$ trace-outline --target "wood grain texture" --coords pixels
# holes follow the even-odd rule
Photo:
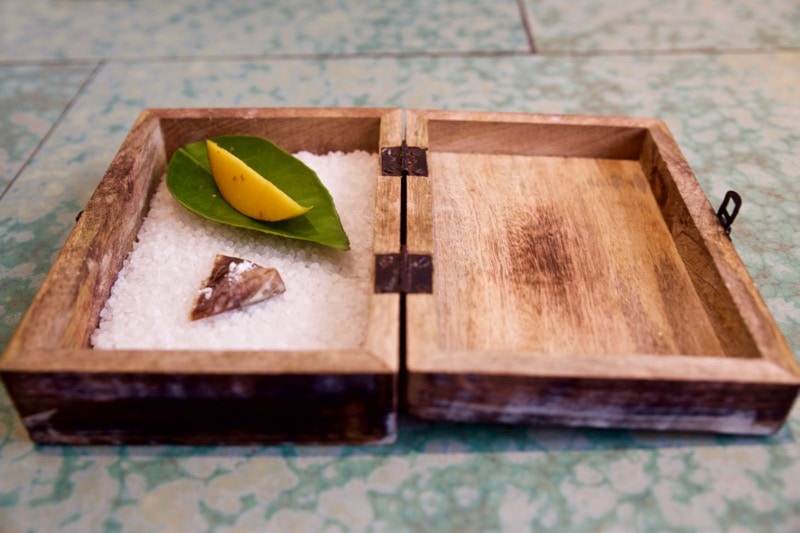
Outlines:
[[[433,210],[437,247],[435,279],[442,349],[534,351],[553,354],[588,353],[624,354],[643,353],[725,355],[664,223],[637,161],[434,152],[429,157],[435,200]]]
[[[381,254],[396,253],[400,250],[401,203],[401,180],[399,176],[382,176],[380,170],[377,170],[376,207],[375,214],[373,247],[374,253]],[[379,154],[381,148],[400,146],[402,140],[402,115],[399,109],[394,112],[386,115],[382,120],[380,135],[380,144],[376,149]]]
[[[661,121],[644,119],[431,111],[409,112],[407,127],[429,151],[432,224],[417,216],[421,242],[434,241],[434,294],[409,295],[407,305],[407,404],[411,414],[439,420],[579,425],[763,434],[776,431],[787,417],[800,387],[798,366],[678,148]]]
[[[725,433],[772,434],[780,428],[797,393],[796,385],[739,383],[721,385],[717,380],[696,381],[652,379],[646,382],[612,377],[604,378],[571,378],[494,375],[490,381],[484,375],[440,373],[410,375],[407,396],[415,415],[426,419],[479,423],[490,422],[664,430],[695,431]]]
[[[394,109],[168,109],[145,111],[140,116],[96,190],[0,362],[0,373],[33,439],[41,442],[88,443],[180,442],[201,444],[266,442],[372,442],[391,439],[394,435],[399,341],[399,295],[374,295],[369,304],[369,326],[359,349],[309,352],[94,351],[88,341],[119,269],[132,246],[154,190],[172,153],[183,144],[226,133],[266,136],[288,151],[326,152],[364,150],[376,153],[385,142],[400,142],[402,135],[402,111]],[[375,242],[379,247],[399,247],[399,188],[387,180],[377,187]],[[196,414],[201,407],[213,415],[207,418]],[[179,390],[188,391],[179,398],[170,395]],[[375,179],[380,178],[376,154]]]
[[[409,371],[427,374],[445,373],[485,375],[488,379],[496,375],[515,375],[535,377],[642,380],[641,386],[654,379],[690,382],[700,380],[715,380],[721,383],[736,383],[744,385],[751,383],[776,384],[798,387],[798,377],[778,365],[766,360],[754,358],[725,358],[710,356],[692,356],[653,354],[640,354],[618,355],[575,353],[555,357],[551,354],[526,351],[491,350],[479,352],[468,350],[454,350],[446,351],[437,349],[420,355],[409,356]],[[425,306],[420,305],[417,309],[428,310]],[[429,320],[420,323],[430,324]],[[436,328],[429,328],[432,333]]]
[[[386,362],[361,348],[326,350],[144,350],[102,350],[77,348],[52,350],[31,348],[24,355],[3,362],[3,372],[15,372],[38,371],[52,373],[93,372],[173,373],[240,374],[299,374],[317,371],[324,373],[393,373],[397,365],[394,361]]]
[[[25,316],[8,346],[4,359],[9,360],[31,348],[88,347],[90,335],[96,327],[102,308],[124,259],[130,250],[149,204],[149,199],[159,177],[165,173],[166,161],[158,123],[145,112],[135,123],[126,141],[112,162],[64,245]]]
[[[369,306],[369,326],[364,344],[364,349],[383,363],[395,376],[400,370],[400,294],[371,294]],[[376,190],[373,244],[373,254],[395,253],[400,249],[401,203],[401,181],[399,177],[383,177],[376,158]],[[383,147],[399,146],[402,141],[402,110],[392,110],[381,115],[378,146],[370,149],[378,155]],[[373,265],[370,287],[375,285],[375,274]]]
[[[700,188],[695,177],[671,135],[663,124],[657,123],[648,133],[641,156],[642,167],[674,241],[705,307],[707,315],[717,330],[725,352],[731,356],[764,358],[797,375],[800,371],[787,343],[777,326],[728,236],[724,232],[719,224],[714,210]]]
[[[433,293],[406,294],[405,378],[409,378],[419,364],[419,360],[440,352],[439,347],[439,322],[436,308],[437,296],[438,258],[433,263]],[[437,243],[434,237],[433,206],[433,188],[430,166],[429,177],[408,176],[407,181],[407,246],[410,253],[429,254],[435,258],[441,243]],[[427,113],[407,111],[405,124],[406,140],[409,145],[427,149],[426,157],[430,159],[431,153],[429,145],[430,137],[428,129],[430,122]],[[413,409],[413,405],[409,405],[406,396],[405,407]],[[457,111],[455,116],[461,116]],[[407,396],[407,389],[403,391]],[[448,112],[445,116],[451,116]]]
[[[401,126],[402,110],[365,108],[359,109],[307,108],[198,108],[194,109],[174,109],[152,110],[158,116],[163,133],[165,150],[168,158],[182,145],[218,135],[233,134],[246,134],[263,136],[271,140],[290,153],[305,151],[321,154],[339,150],[347,152],[357,150],[376,152],[387,135],[396,139],[402,135],[402,130],[397,133],[381,132],[381,118]]]
[[[194,445],[308,443],[386,443],[394,438],[395,415],[392,409],[395,393],[394,377],[390,374],[253,374],[153,373],[17,372],[5,375],[8,390],[32,439],[42,443],[86,444],[190,444]]]
[[[647,128],[655,121],[622,117],[593,117],[585,116],[435,111],[426,111],[409,118],[420,137],[426,133],[429,137],[425,145],[435,152],[499,153],[511,155],[528,155],[617,159],[638,159]]]

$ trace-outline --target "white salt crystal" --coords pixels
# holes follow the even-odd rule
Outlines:
[[[364,152],[317,154],[301,153],[296,155],[316,172],[331,194],[351,243],[351,250],[346,252],[328,249],[312,243],[259,234],[209,221],[189,212],[173,199],[162,181],[152,199],[150,210],[138,234],[138,239],[118,276],[92,339],[95,348],[108,349],[329,349],[358,347],[364,340],[367,320],[375,193],[376,155]],[[188,313],[218,253],[244,258],[248,262],[278,269],[286,285],[284,294],[245,308],[192,322]]]

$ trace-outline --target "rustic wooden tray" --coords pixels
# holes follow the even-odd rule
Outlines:
[[[799,367],[666,126],[656,120],[424,111],[375,109],[176,109],[145,111],[137,121],[73,231],[0,362],[1,375],[31,437],[38,442],[178,442],[182,443],[387,442],[394,436],[398,394],[411,414],[436,420],[516,422],[761,434],[774,432],[784,422],[800,387]],[[374,247],[376,257],[367,333],[359,349],[328,351],[108,351],[91,349],[89,339],[119,269],[135,238],[152,193],[172,153],[182,144],[227,132],[263,135],[290,151],[382,151],[383,169],[377,176]]]

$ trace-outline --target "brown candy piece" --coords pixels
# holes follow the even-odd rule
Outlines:
[[[285,286],[277,270],[273,268],[264,267],[243,259],[220,254],[216,254],[211,274],[200,289],[190,316],[191,321],[207,317],[262,301],[285,291]]]

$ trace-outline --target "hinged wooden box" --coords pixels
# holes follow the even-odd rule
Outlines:
[[[775,432],[785,420],[800,387],[799,367],[719,221],[666,127],[658,120],[379,109],[170,109],[143,111],[78,222],[0,362],[1,375],[32,439],[41,442],[309,443],[384,442],[394,437],[398,408],[434,420],[529,423],[763,434]],[[357,347],[332,350],[98,350],[89,344],[101,310],[148,209],[149,200],[174,150],[186,143],[225,133],[261,135],[291,152],[369,151],[375,154],[375,214],[368,325]]]

